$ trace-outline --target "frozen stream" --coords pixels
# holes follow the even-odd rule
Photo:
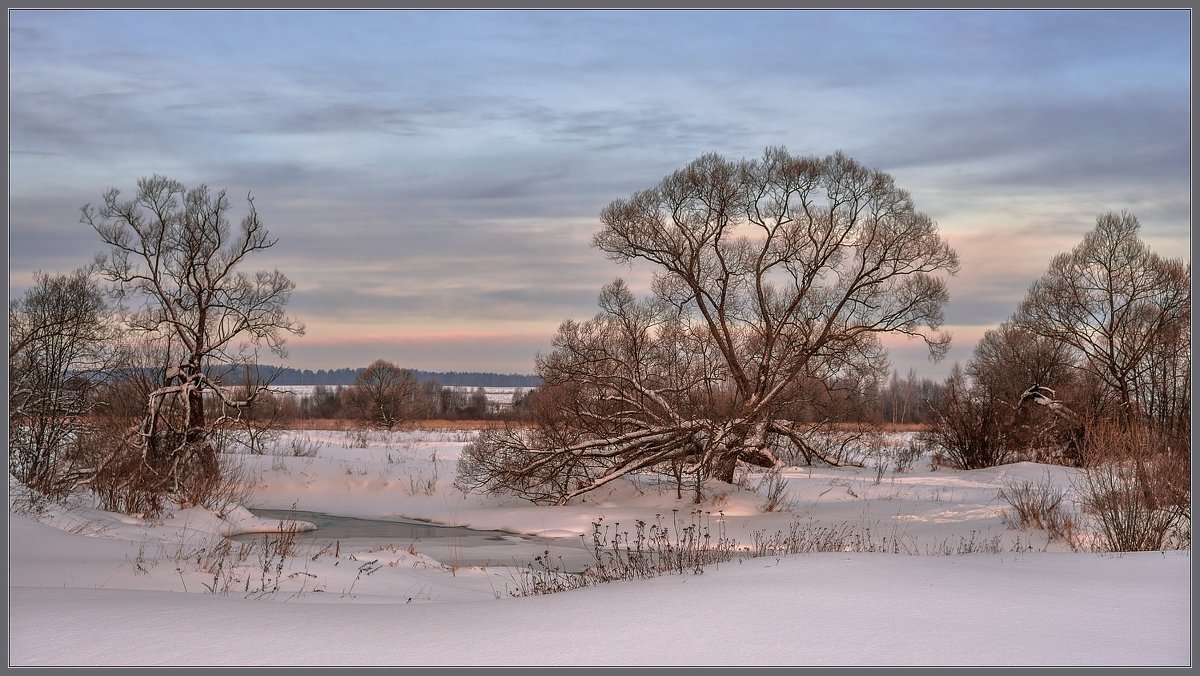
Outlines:
[[[297,532],[296,539],[302,546],[310,543],[319,548],[336,542],[342,550],[378,547],[392,545],[405,550],[409,547],[444,564],[460,567],[489,566],[525,566],[548,549],[556,565],[570,572],[579,572],[592,561],[580,538],[549,538],[521,535],[504,531],[490,531],[401,519],[368,519],[297,510],[254,509],[249,510],[259,518],[304,521],[317,525],[317,530]],[[262,539],[263,533],[236,535],[232,540],[249,541]]]

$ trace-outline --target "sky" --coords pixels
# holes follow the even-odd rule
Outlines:
[[[308,330],[289,342],[288,366],[316,369],[364,366],[379,358],[417,369],[533,373],[561,321],[594,316],[600,287],[622,276],[638,291],[648,291],[649,268],[617,265],[589,245],[605,204],[650,186],[706,151],[753,159],[768,145],[819,157],[838,151],[892,175],[962,257],[945,318],[955,344],[943,363],[930,364],[920,343],[890,341],[893,368],[941,378],[955,361],[965,361],[982,333],[1009,317],[1054,254],[1074,247],[1105,211],[1127,209],[1140,218],[1144,240],[1161,255],[1189,259],[1190,15],[1186,10],[1002,10],[324,11],[308,10],[84,11],[10,10],[10,297],[20,296],[35,271],[68,272],[103,250],[97,234],[79,221],[79,209],[113,187],[132,195],[138,178],[155,174],[230,191],[240,220],[247,192],[278,245],[247,263],[247,270],[279,268],[297,284],[288,309]]]

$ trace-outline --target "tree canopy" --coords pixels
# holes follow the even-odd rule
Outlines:
[[[941,273],[956,274],[959,257],[941,238],[934,223],[886,173],[870,169],[839,153],[825,157],[794,156],[782,148],[768,148],[760,159],[735,161],[708,153],[646,189],[604,207],[593,244],[615,262],[649,262],[655,269],[650,297],[638,300],[621,279],[602,289],[599,313],[589,321],[563,321],[550,352],[537,361],[544,385],[536,398],[537,423],[533,430],[501,430],[482,434],[460,464],[460,484],[487,490],[508,490],[535,500],[564,501],[632,472],[672,463],[687,472],[730,480],[738,462],[767,467],[781,465],[784,452],[836,464],[840,459],[813,441],[812,431],[830,427],[842,413],[843,393],[884,375],[887,359],[879,337],[893,333],[922,340],[935,359],[946,352],[950,336],[940,331],[948,293]]]

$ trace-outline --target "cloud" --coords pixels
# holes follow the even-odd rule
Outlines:
[[[551,334],[559,319],[592,315],[598,288],[620,274],[643,290],[648,270],[617,267],[589,245],[605,203],[651,185],[704,152],[756,157],[765,145],[786,145],[795,153],[824,155],[839,149],[894,176],[962,254],[964,271],[950,282],[949,323],[969,327],[993,325],[1008,315],[1053,254],[1073,247],[1104,210],[1128,208],[1137,214],[1152,245],[1183,249],[1189,234],[1189,41],[1187,12],[702,11],[490,12],[463,11],[41,12],[13,13],[11,79],[11,285],[15,291],[33,268],[64,272],[89,261],[99,242],[78,222],[78,207],[113,185],[131,192],[138,177],[156,173],[229,190],[238,211],[248,190],[279,245],[247,265],[279,268],[298,283],[291,307],[314,328],[296,343],[295,359],[352,355],[325,344],[358,331],[383,337],[498,326],[524,335]],[[463,355],[488,352],[482,342],[462,343]],[[451,358],[432,338],[420,348]]]
[[[340,336],[335,340],[309,340],[307,336],[289,343],[290,362],[312,369],[363,366],[378,358],[387,359],[404,367],[435,371],[488,371],[527,374],[534,374],[536,354],[549,352],[552,333],[525,334],[517,333],[487,334],[425,334],[407,331],[390,335]]]
[[[1179,142],[1188,131],[1188,100],[1185,92],[1158,92],[1152,91],[1125,91],[1105,97],[1077,96],[1067,100],[976,100],[935,110],[919,110],[895,118],[872,153],[878,163],[893,169],[935,166],[947,169],[962,167],[962,174],[947,173],[951,181],[981,183],[1000,188],[1040,188],[1053,185],[1112,184],[1133,180],[1138,183],[1180,182],[1188,167],[1187,145]]]
[[[955,363],[964,364],[971,358],[975,347],[986,331],[995,328],[994,324],[977,325],[971,324],[956,325],[942,327],[952,335],[951,346],[945,357],[936,362],[930,361],[928,349],[922,341],[898,336],[891,336],[883,339],[882,344],[887,349],[891,370],[897,371],[902,375],[912,369],[921,377],[939,380],[946,377]]]

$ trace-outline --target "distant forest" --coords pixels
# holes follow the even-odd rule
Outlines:
[[[257,365],[257,379],[270,382],[274,385],[323,385],[330,386],[354,384],[357,377],[365,368],[345,368],[325,370],[299,369],[266,365]],[[421,382],[435,381],[442,386],[455,387],[519,387],[532,388],[540,385],[540,378],[534,375],[502,374],[487,372],[430,372],[413,369],[414,376]],[[244,380],[244,375],[239,371],[225,375],[222,380],[229,385]]]

